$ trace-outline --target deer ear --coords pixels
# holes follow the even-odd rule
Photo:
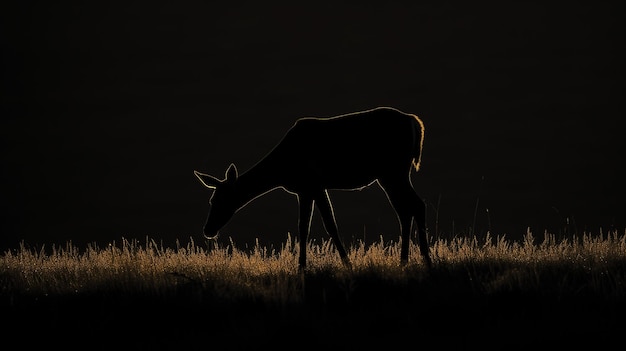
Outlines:
[[[232,181],[236,180],[238,176],[238,172],[236,167],[232,162],[225,173],[226,177],[225,180],[228,181]]]
[[[201,173],[197,171],[193,170],[195,175],[204,186],[210,189],[215,189],[222,181],[217,178],[207,174]]]

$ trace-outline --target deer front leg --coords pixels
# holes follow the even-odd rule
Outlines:
[[[338,233],[338,229],[331,202],[330,201],[327,190],[324,190],[316,196],[316,203],[321,215],[325,229],[331,238],[342,260],[346,266],[350,267],[351,265],[348,258],[347,253],[342,243]]]
[[[299,239],[300,237],[299,246],[300,250],[299,255],[299,269],[302,270],[306,267],[306,253],[307,243],[313,211],[313,198],[309,196],[305,195],[298,195],[299,207],[299,223],[298,221]]]

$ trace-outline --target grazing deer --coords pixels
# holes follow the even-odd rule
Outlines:
[[[325,229],[331,238],[343,262],[350,266],[348,256],[340,238],[328,190],[358,190],[377,182],[385,192],[399,219],[401,234],[401,264],[408,263],[410,234],[413,217],[417,225],[419,249],[427,266],[431,265],[425,227],[425,203],[415,192],[410,179],[411,168],[419,169],[421,158],[424,134],[423,122],[416,116],[386,106],[328,118],[299,118],[280,142],[260,161],[249,170],[239,175],[234,163],[229,166],[223,180],[194,170],[194,173],[204,186],[214,190],[210,200],[210,209],[203,233],[208,238],[215,238],[220,230],[238,210],[254,199],[272,190],[280,187],[297,196],[299,204],[299,266],[302,270],[306,265],[306,248],[314,206],[319,209]]]

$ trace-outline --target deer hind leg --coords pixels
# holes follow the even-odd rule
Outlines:
[[[351,266],[345,249],[339,236],[333,209],[327,190],[322,190],[315,199],[315,202],[320,212],[325,229],[331,238],[343,262],[348,266]]]
[[[426,205],[424,201],[417,195],[412,188],[413,200],[412,199],[414,215],[415,222],[417,226],[418,232],[418,241],[420,252],[422,256],[427,267],[430,268],[431,266],[431,260],[429,251],[429,247],[426,235]]]
[[[426,208],[424,202],[416,193],[409,181],[393,182],[380,183],[387,195],[390,202],[397,214],[400,223],[401,237],[402,238],[400,259],[402,265],[408,262],[411,227],[414,218],[416,223],[418,231],[418,240],[420,251],[427,265],[430,266],[430,261],[428,244],[426,238],[425,223],[425,212]]]
[[[299,246],[300,250],[299,255],[299,269],[303,270],[306,266],[306,253],[307,243],[313,211],[313,207],[314,203],[313,198],[309,196],[298,195],[299,209],[299,220],[298,224],[299,236]]]

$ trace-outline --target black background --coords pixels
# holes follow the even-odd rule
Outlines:
[[[153,238],[168,244],[193,237],[200,242],[210,194],[193,176],[194,169],[220,176],[233,161],[243,173],[271,149],[298,117],[325,117],[387,105],[421,116],[427,127],[422,171],[413,176],[415,188],[428,204],[428,230],[439,235],[492,233],[518,239],[529,228],[541,239],[544,230],[561,234],[625,228],[623,69],[623,2],[552,3],[519,1],[486,3],[409,1],[380,4],[316,1],[314,5],[274,4],[270,2],[140,1],[59,3],[55,1],[2,3],[1,229],[1,246],[15,248],[23,239],[28,245],[104,242],[126,238]],[[237,214],[223,232],[237,243],[280,243],[297,227],[297,203],[295,197],[278,190],[257,199]],[[332,192],[339,227],[345,240],[397,240],[399,225],[382,191],[376,187],[359,192]],[[316,217],[312,239],[326,238]]]

